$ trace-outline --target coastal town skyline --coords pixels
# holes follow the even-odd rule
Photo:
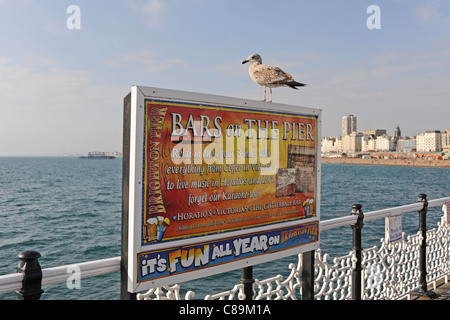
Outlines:
[[[389,136],[390,129],[391,130],[393,134],[391,135],[394,135],[397,126],[401,129],[402,125],[401,121],[399,121],[391,128],[389,128],[385,126],[380,126],[376,128],[372,126],[373,127],[367,127],[361,130],[357,129],[361,132],[363,131],[374,130],[386,130],[386,132]],[[427,129],[426,131],[433,131],[437,130],[442,131],[450,131],[450,126],[447,127],[449,128],[437,128],[439,127]],[[418,135],[419,134],[423,134],[425,131],[418,131],[414,133],[414,131],[413,130],[413,134],[406,135],[402,135],[402,136],[409,137],[413,137]],[[350,114],[340,117],[343,118],[349,115],[354,116],[358,119],[359,119],[357,114]],[[342,133],[339,135],[331,135],[328,137],[334,137],[343,136]],[[342,127],[338,129],[340,130],[334,130],[342,132]],[[322,137],[326,137],[323,134]]]
[[[347,153],[372,152],[450,152],[450,130],[442,130],[438,129],[430,130],[410,136],[402,135],[400,125],[396,125],[393,135],[389,135],[385,128],[374,128],[359,130],[357,123],[357,116],[351,114],[342,117],[342,135],[336,136],[322,137],[321,146],[321,151],[323,154],[330,153]]]

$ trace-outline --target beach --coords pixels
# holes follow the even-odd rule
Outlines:
[[[353,158],[321,158],[322,163],[346,164],[359,165],[371,165],[394,166],[400,166],[423,167],[435,167],[450,168],[450,160],[432,160],[416,158],[400,159],[379,159],[375,158],[371,159]]]

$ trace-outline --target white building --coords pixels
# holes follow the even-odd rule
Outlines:
[[[393,138],[385,134],[382,135],[377,137],[376,142],[376,151],[390,151],[394,149],[395,142]]]
[[[361,151],[364,152],[374,152],[376,149],[376,141],[377,141],[375,136],[371,134],[370,135],[364,134],[362,138],[361,147]]]
[[[438,130],[434,130],[432,131],[428,131],[422,134],[416,136],[416,146],[417,152],[435,152],[442,151],[442,147],[441,132]]]
[[[441,133],[441,137],[442,151],[446,152],[450,152],[450,131],[444,131],[442,132]]]
[[[362,151],[362,139],[363,135],[360,133],[352,132],[352,133],[343,137],[342,138],[342,151],[344,152],[351,153],[358,152]]]
[[[342,147],[341,139],[337,138],[325,137],[322,139],[321,146],[321,151],[322,153],[339,152],[341,151],[341,145]]]
[[[401,138],[397,141],[397,145],[396,150],[399,152],[411,152],[416,150],[416,140],[415,138],[403,137],[405,138]]]

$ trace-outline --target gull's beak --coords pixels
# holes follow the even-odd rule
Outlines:
[[[245,60],[241,63],[244,64],[246,63],[249,62],[249,60]]]

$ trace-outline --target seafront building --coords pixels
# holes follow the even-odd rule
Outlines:
[[[407,137],[401,137],[397,142],[397,146],[396,151],[399,152],[412,152],[416,150],[417,150],[416,145],[416,140],[415,138]]]
[[[441,133],[438,129],[433,131],[428,131],[422,134],[417,135],[416,140],[416,146],[417,152],[433,152],[442,151]]]
[[[450,132],[449,130],[447,131],[443,131],[442,130],[441,135],[442,151],[445,152],[450,152]]]
[[[353,132],[349,134],[342,137],[342,151],[346,153],[351,153],[360,152],[362,149],[362,139],[363,135],[361,133]]]
[[[369,134],[371,135],[365,134],[363,134],[361,146],[361,151],[364,152],[373,152],[376,150],[377,146],[377,139],[375,135]]]
[[[321,148],[321,152],[324,153],[337,153],[341,151],[342,149],[342,141],[341,137],[324,137],[322,140]]]
[[[377,138],[377,147],[376,151],[383,151],[381,152],[388,151],[395,151],[396,149],[398,138],[394,137],[390,137],[386,134],[383,135]]]

